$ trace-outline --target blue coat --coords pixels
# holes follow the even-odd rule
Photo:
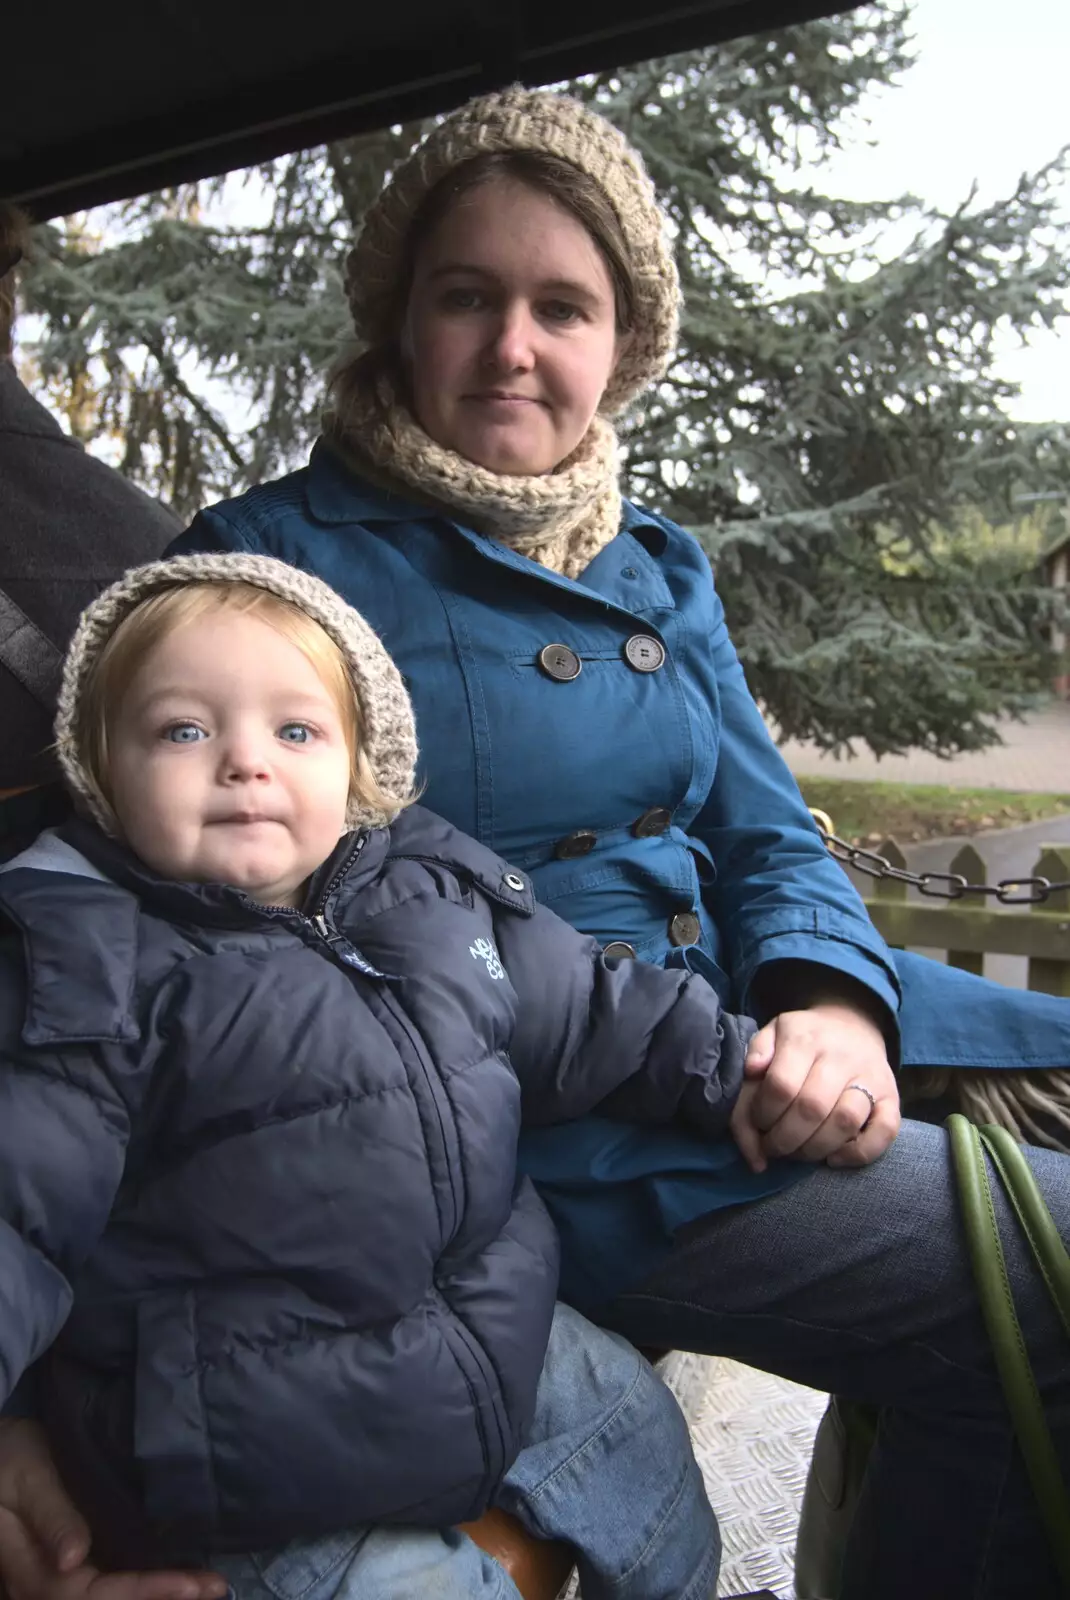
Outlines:
[[[750,1024],[725,1015],[701,978],[612,959],[534,900],[528,879],[430,813],[414,807],[391,829],[346,838],[313,879],[304,912],[261,907],[233,888],[163,882],[86,822],[44,838],[0,873],[0,1293],[0,1402],[29,1361],[55,1342],[41,1381],[56,1454],[113,1560],[187,1560],[371,1522],[451,1523],[480,1515],[516,1456],[531,1422],[557,1288],[558,1247],[553,1227],[529,1180],[516,1178],[518,1128],[581,1116],[592,1109],[655,1126],[681,1119],[709,1139],[722,1132],[739,1088]]]
[[[764,1019],[791,998],[787,978],[834,967],[869,988],[903,1065],[1052,1066],[1070,1061],[1070,1005],[1011,991],[927,960],[889,952],[844,873],[831,859],[747,688],[705,553],[683,528],[625,502],[620,533],[573,582],[446,517],[356,478],[322,442],[307,468],[203,512],[173,550],[236,549],[267,553],[318,573],[368,617],[399,664],[415,702],[427,804],[531,874],[539,899],[603,944],[626,941],[642,959],[691,966],[707,975],[726,1004]],[[782,1162],[759,1180],[747,1172],[728,1143],[710,1151],[613,1130],[574,1129],[551,1140],[527,1141],[525,1155],[562,1227],[568,1270],[582,1251],[584,1272],[565,1274],[577,1294],[616,1287],[619,1272],[641,1272],[684,1218],[794,1181],[801,1169]],[[622,1240],[619,1252],[603,1248],[607,1235]]]

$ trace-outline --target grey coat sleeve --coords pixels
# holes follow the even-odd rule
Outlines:
[[[741,1086],[746,1049],[755,1027],[751,1020],[724,1013],[713,989],[699,976],[638,961],[607,962],[597,941],[581,934],[541,905],[529,919],[507,914],[496,916],[496,935],[503,964],[519,998],[518,1019],[510,1054],[522,1087],[524,1120],[531,1125],[571,1120],[592,1111],[639,1124],[665,1125],[679,1120],[709,1135],[724,1131]]]
[[[106,1224],[123,1171],[129,1126],[124,1100],[112,1084],[99,1047],[82,1043],[30,1049],[21,1040],[24,1006],[24,982],[20,957],[9,948],[0,950],[0,1406],[8,1399],[25,1370],[55,1341],[73,1302],[69,1276],[94,1246]]]

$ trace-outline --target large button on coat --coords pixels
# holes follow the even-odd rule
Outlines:
[[[643,813],[632,825],[632,831],[637,838],[653,838],[664,834],[670,825],[671,821],[671,813],[666,807],[652,807]]]
[[[694,538],[671,521],[624,502],[621,530],[575,582],[420,504],[358,480],[322,442],[308,468],[202,513],[177,548],[263,551],[315,572],[364,612],[400,665],[415,703],[427,803],[530,873],[538,897],[602,944],[621,939],[647,961],[685,960],[746,1010],[757,978],[769,962],[800,960],[856,978],[895,1014],[904,982],[902,1060],[921,1064],[1066,1065],[1067,1002],[1051,997],[1019,994],[921,957],[887,950],[848,879],[827,853],[785,762],[767,732],[730,639],[708,558]],[[582,656],[582,672],[564,689],[539,665],[538,654],[554,641]],[[576,829],[577,818],[599,834],[598,847],[579,860],[555,859],[552,845]],[[636,634],[662,641],[666,659],[654,673],[634,670],[624,648]],[[654,840],[636,839],[630,825],[654,799],[672,809],[672,825]],[[745,1170],[734,1170],[722,1202],[723,1160],[705,1207],[766,1191]],[[702,927],[697,945],[673,947],[668,925],[680,905],[694,906]],[[667,1136],[648,1134],[649,1172],[676,1161]],[[566,1130],[554,1136],[564,1182],[571,1144]],[[621,1267],[635,1272],[635,1248]],[[604,1247],[584,1267],[609,1256]]]
[[[658,671],[665,662],[665,649],[657,639],[647,635],[637,634],[630,637],[625,644],[624,653],[627,662],[636,672],[651,673]]]
[[[581,829],[572,833],[556,843],[553,853],[558,860],[567,860],[580,858],[590,853],[597,846],[597,833],[589,829]]]
[[[582,661],[576,652],[564,645],[555,643],[543,647],[538,654],[538,663],[547,676],[559,682],[568,682],[578,677],[582,669]]]
[[[699,917],[695,912],[688,911],[678,913],[672,918],[669,927],[669,938],[674,947],[685,947],[698,943],[701,933],[701,925]]]

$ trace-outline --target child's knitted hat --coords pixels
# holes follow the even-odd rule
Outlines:
[[[180,556],[132,569],[86,607],[67,652],[55,725],[59,759],[69,788],[101,825],[111,828],[83,764],[84,734],[78,720],[87,678],[106,643],[123,619],[140,603],[153,594],[190,583],[245,584],[264,589],[296,607],[319,624],[342,652],[359,706],[362,747],[380,789],[398,803],[391,812],[370,811],[351,798],[346,824],[353,829],[388,825],[413,794],[417,751],[415,725],[410,699],[398,669],[371,626],[329,586],[307,572],[265,555],[223,553]]]

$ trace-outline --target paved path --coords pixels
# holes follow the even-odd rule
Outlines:
[[[860,745],[853,758],[836,759],[803,742],[787,741],[781,750],[796,776],[814,776],[1028,790],[1070,793],[1070,701],[1055,701],[1021,722],[1006,721],[999,724],[1004,743],[987,751],[961,755],[946,761],[921,751],[878,759]]]

